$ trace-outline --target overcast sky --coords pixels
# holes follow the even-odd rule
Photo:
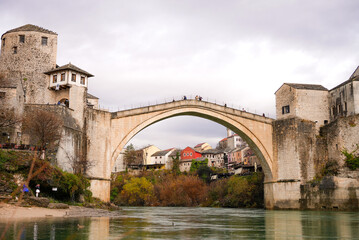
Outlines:
[[[0,0],[0,33],[29,23],[43,27],[58,33],[58,50],[57,61],[60,66],[69,62],[95,75],[89,82],[89,92],[100,98],[100,105],[113,111],[125,108],[141,106],[167,100],[184,95],[200,95],[207,99],[239,108],[245,108],[252,112],[268,114],[275,119],[275,99],[274,92],[285,82],[320,84],[329,89],[348,79],[359,63],[359,0],[272,0],[225,0],[176,0],[111,1],[85,0],[60,1],[40,0]],[[148,144],[154,144],[161,148],[193,146],[200,142],[208,142],[213,146],[227,134],[224,127],[204,119],[189,117],[177,117],[154,124],[130,140],[138,147]]]

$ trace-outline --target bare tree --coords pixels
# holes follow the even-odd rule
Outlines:
[[[10,128],[15,126],[16,124],[21,122],[21,118],[16,116],[14,109],[10,109],[3,107],[5,106],[0,106],[0,130],[2,130]]]
[[[22,126],[23,128],[23,132],[29,135],[32,141],[33,142],[42,149],[50,148],[54,146],[60,139],[62,130],[63,122],[59,115],[55,114],[55,113],[39,109],[35,109],[32,111],[27,113],[24,118]]]

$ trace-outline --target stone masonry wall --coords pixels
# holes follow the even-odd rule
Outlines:
[[[73,172],[74,161],[76,161],[80,154],[82,150],[83,140],[83,132],[81,127],[77,123],[73,115],[74,110],[68,108],[60,105],[34,104],[26,104],[25,107],[25,114],[34,110],[35,109],[41,109],[46,111],[55,113],[62,118],[64,125],[62,131],[62,136],[57,148],[55,151],[56,156],[53,160],[57,162],[53,162],[64,170],[69,172]]]
[[[23,81],[24,86],[26,93],[26,103],[51,103],[53,98],[51,92],[47,90],[49,83],[49,77],[43,73],[56,67],[57,41],[57,35],[32,31],[20,31],[18,32],[13,32],[7,33],[2,36],[3,40],[5,37],[5,46],[2,45],[0,59],[0,72],[5,73],[7,77],[16,81]],[[48,45],[41,45],[41,37],[48,37]],[[25,42],[20,44],[19,40],[19,35],[25,35]],[[16,53],[14,53],[14,47],[16,47]]]
[[[324,125],[324,121],[329,122],[329,104],[328,91],[308,90],[301,89],[297,89],[297,101],[296,116],[300,118],[309,120],[317,123],[317,128]]]
[[[316,135],[315,123],[297,118],[278,120],[274,123],[274,134],[278,157],[278,178],[276,183],[271,183],[267,184],[266,188],[271,188],[272,192],[272,201],[267,205],[273,208],[298,208],[305,209],[354,210],[359,209],[359,170],[351,171],[345,166],[344,155],[340,152],[345,148],[350,152],[356,149],[359,139],[359,115],[341,118],[321,128],[320,135]],[[335,176],[326,176],[318,179],[318,177],[323,176],[323,169],[330,160],[339,163],[339,173]],[[294,184],[298,181],[298,185]]]

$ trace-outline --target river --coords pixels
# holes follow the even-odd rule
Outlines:
[[[9,223],[5,239],[52,239],[143,239],[234,239],[359,239],[359,212],[280,211],[275,211],[259,209],[200,208],[144,207],[126,207],[119,211],[119,218],[61,218],[31,219],[23,221],[14,221]],[[0,232],[4,231],[6,225],[3,221],[0,225]]]

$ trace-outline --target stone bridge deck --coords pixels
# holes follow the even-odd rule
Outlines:
[[[229,107],[225,107],[225,106],[210,102],[195,100],[189,99],[191,100],[183,100],[165,103],[130,109],[113,112],[111,114],[113,119],[131,116],[153,112],[160,111],[169,110],[180,107],[189,107],[194,106],[198,108],[201,107],[204,109],[210,109],[213,111],[217,111],[226,114],[235,115],[256,121],[263,122],[270,124],[274,121],[274,119],[260,115]]]

